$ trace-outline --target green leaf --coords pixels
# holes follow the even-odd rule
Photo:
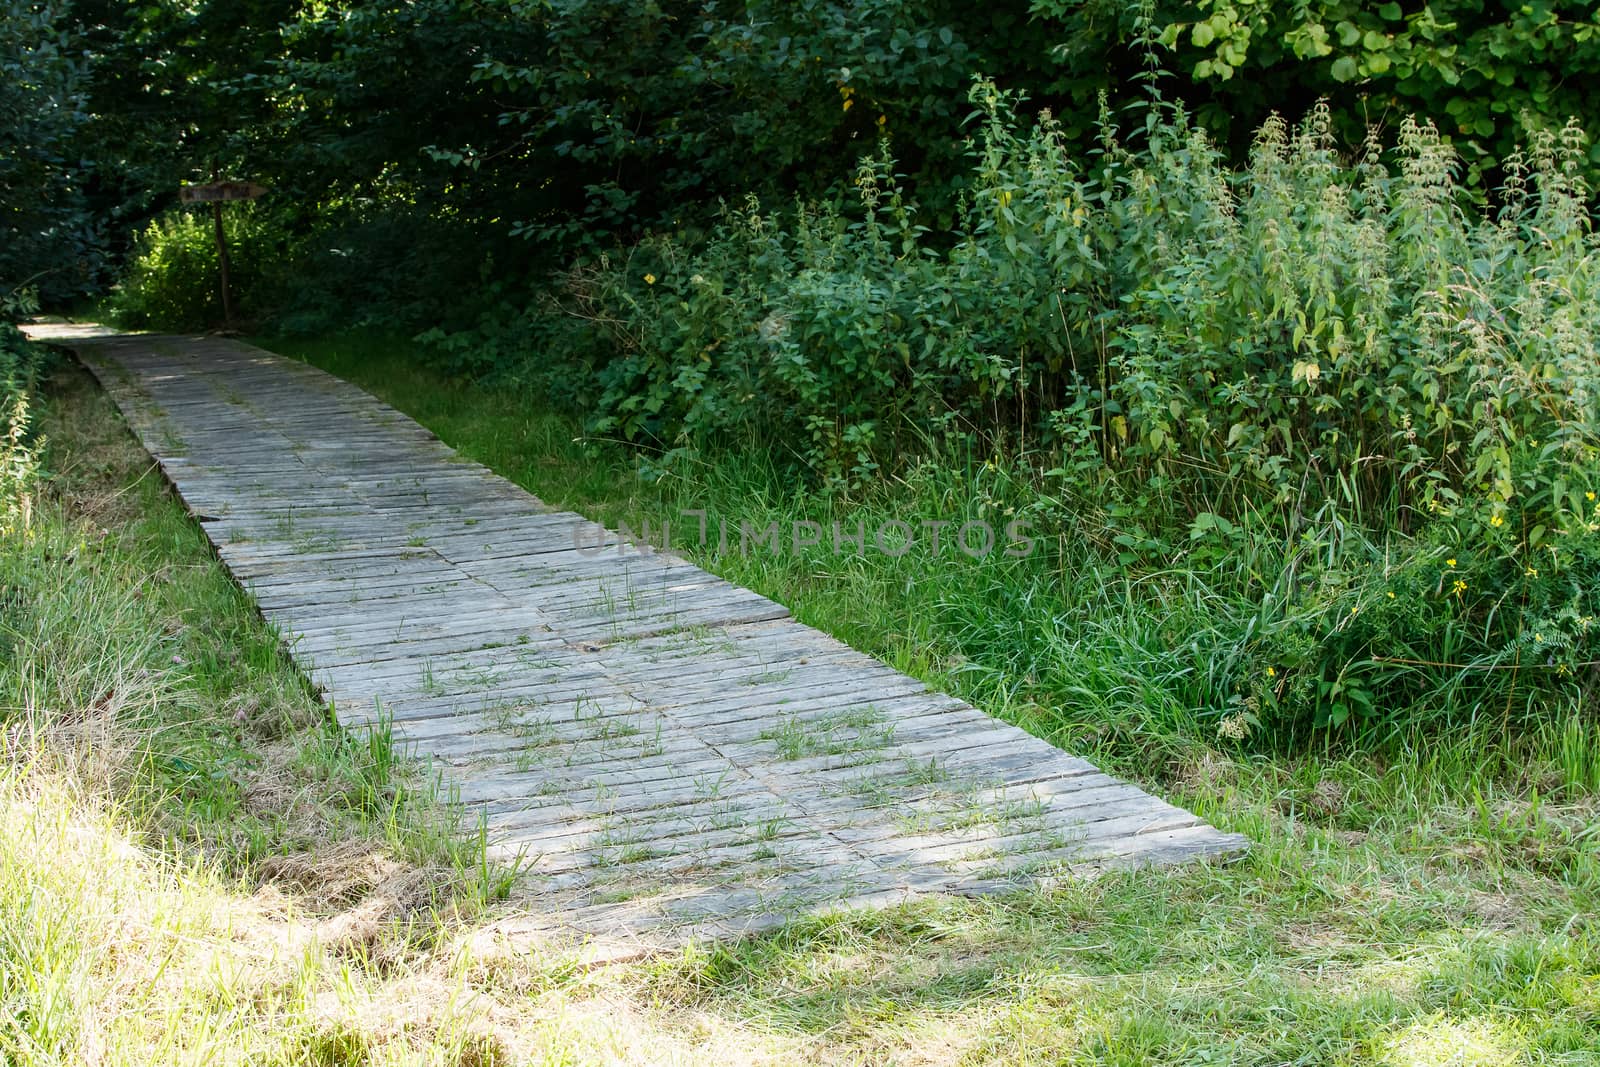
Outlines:
[[[1348,82],[1354,80],[1358,75],[1358,67],[1356,59],[1350,56],[1342,56],[1333,63],[1331,73],[1335,80],[1342,82]]]

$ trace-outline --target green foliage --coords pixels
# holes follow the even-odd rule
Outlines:
[[[109,305],[119,324],[132,328],[195,330],[220,324],[224,318],[220,289],[219,256],[210,208],[176,210],[150,223],[136,241],[125,276]],[[282,231],[267,220],[264,212],[237,204],[223,208],[230,263],[230,290],[236,315],[248,321],[270,312],[279,298],[284,281],[281,267],[284,263]]]
[[[949,175],[959,173],[961,89],[975,70],[1048,66],[1049,39],[1019,3],[981,10],[937,0],[774,3],[758,0],[726,7],[597,0],[493,4],[430,0],[408,5],[303,5],[285,27],[281,60],[249,83],[250,91],[294,105],[282,120],[295,134],[282,141],[283,184],[320,198],[326,190],[395,193],[469,223],[495,219],[501,232],[522,236],[520,255],[560,266],[573,251],[595,252],[650,225],[696,226],[720,196],[800,190],[821,196],[866,143],[888,132],[914,166],[927,202],[950,207]]]
[[[1505,161],[1522,130],[1574,114],[1590,128],[1600,123],[1584,90],[1598,56],[1591,15],[1573,0],[1501,11],[1458,0],[1406,12],[1399,5],[1330,0],[1289,6],[1252,0],[1187,4],[1146,0],[1020,0],[977,6],[940,0],[638,5],[615,0],[307,4],[292,0],[167,5],[78,0],[72,5],[27,1],[7,7],[8,86],[19,120],[0,133],[0,180],[20,223],[8,248],[44,254],[53,279],[93,280],[106,228],[141,228],[183,182],[224,175],[261,180],[277,192],[281,224],[294,237],[326,225],[328,209],[463,228],[504,274],[560,268],[656,230],[696,238],[723,198],[840,200],[841,179],[876,139],[887,138],[924,226],[951,231],[972,178],[962,159],[963,88],[980,71],[1054,111],[1066,142],[1080,155],[1094,143],[1097,95],[1165,65],[1201,122],[1243,159],[1251,130],[1276,108],[1301,112],[1326,95],[1334,128],[1357,139],[1369,121],[1392,127],[1405,112],[1434,116],[1473,169]],[[423,269],[432,285],[460,276],[453,255]]]
[[[1323,0],[1289,5],[1261,0],[1198,0],[1190,9],[1168,11],[1162,41],[1178,50],[1177,70],[1199,82],[1232,83],[1224,97],[1243,105],[1247,113],[1281,105],[1285,92],[1337,93],[1339,116],[1348,130],[1386,114],[1419,113],[1436,117],[1473,170],[1509,159],[1528,125],[1543,126],[1551,116],[1577,116],[1592,129],[1600,118],[1587,85],[1600,71],[1600,29],[1591,3],[1563,0],[1526,4],[1486,5],[1476,0],[1437,0],[1421,6],[1353,0]],[[1221,106],[1203,119],[1224,119]],[[1587,162],[1600,163],[1599,150]]]
[[[1392,152],[1372,137],[1351,162],[1337,152],[1328,110],[1317,108],[1298,129],[1273,119],[1260,130],[1249,166],[1235,170],[1181,109],[1152,104],[1128,144],[1106,118],[1093,166],[1081,166],[1056,123],[1018,124],[1008,96],[980,82],[971,193],[954,234],[928,234],[882,153],[857,171],[858,211],[731,209],[700,250],[660,237],[566,280],[570,310],[609,342],[595,429],[680,455],[734,441],[793,455],[824,485],[856,487],[936,444],[1018,455],[1038,487],[1012,500],[1051,524],[1083,527],[1134,571],[1251,558],[1267,598],[1235,637],[1234,729],[1271,718],[1371,726],[1430,708],[1499,707],[1571,689],[1595,652],[1589,621],[1600,612],[1593,469],[1600,440],[1600,312],[1592,294],[1600,253],[1591,237],[1580,130],[1538,135],[1506,164],[1507,181],[1490,216],[1465,209],[1454,154],[1430,126],[1405,122]]]
[[[32,494],[39,470],[38,444],[32,439],[30,396],[38,360],[20,333],[10,324],[0,323],[0,537],[9,536],[28,526],[32,507]]]
[[[281,243],[273,245],[278,259],[264,266],[274,306],[266,309],[277,328],[288,333],[308,333],[366,325],[414,331],[443,322],[464,322],[467,309],[475,309],[486,295],[478,287],[494,285],[493,238],[462,219],[437,217],[405,204],[354,201],[323,205],[318,216],[293,226],[294,206],[273,202],[270,216],[262,221],[262,234]]]
[[[74,140],[85,119],[84,81],[87,61],[81,40],[67,29],[69,4],[55,0],[7,0],[0,4],[0,299],[13,298],[23,287],[32,287],[50,297],[71,296],[97,281],[100,268],[97,232],[82,190],[85,167],[74,155]]]
[[[1455,505],[1472,493],[1505,507],[1515,497],[1535,501],[1546,529],[1574,486],[1557,473],[1593,458],[1596,384],[1588,356],[1600,326],[1589,294],[1596,265],[1581,177],[1582,132],[1536,136],[1528,157],[1514,156],[1497,218],[1462,211],[1452,155],[1431,127],[1403,124],[1393,167],[1373,139],[1353,167],[1337,156],[1325,108],[1295,131],[1275,119],[1262,128],[1249,167],[1235,173],[1181,109],[1151,111],[1138,148],[1125,147],[1107,124],[1097,166],[1083,169],[1052,120],[1019,128],[1003,95],[981,83],[974,97],[983,109],[970,202],[954,235],[929,234],[897,185],[886,153],[856,172],[860,210],[850,218],[825,204],[764,215],[754,204],[729,212],[702,250],[661,237],[567,280],[575,311],[610,336],[618,357],[606,367],[601,428],[665,444],[751,426],[778,428],[824,478],[840,478],[837,444],[912,419],[923,432],[947,426],[1050,434],[1067,462],[1223,494],[1207,512],[1308,505],[1308,488],[1328,498],[1344,478],[1352,507],[1383,505],[1399,486],[1417,507]]]

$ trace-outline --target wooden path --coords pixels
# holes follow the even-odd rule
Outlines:
[[[395,736],[431,763],[500,853],[522,856],[521,912],[499,926],[510,937],[580,936],[599,957],[770,927],[802,912],[897,901],[923,892],[994,892],[1034,879],[1119,863],[1166,863],[1239,851],[1244,841],[794,621],[783,606],[717,578],[674,555],[623,550],[614,535],[575,514],[557,511],[482,466],[465,460],[416,423],[353,386],[302,364],[231,340],[35,331],[79,350],[206,531],[216,550],[351,728],[390,718]]]

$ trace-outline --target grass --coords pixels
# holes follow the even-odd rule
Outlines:
[[[1594,728],[1579,719],[1507,739],[1490,724],[1365,755],[1311,752],[1275,759],[1225,752],[1155,716],[1112,729],[1075,704],[1069,735],[1223,828],[1249,834],[1253,851],[1231,865],[1120,873],[992,900],[944,899],[802,923],[775,936],[588,971],[558,953],[508,953],[483,935],[496,913],[474,886],[495,876],[455,870],[429,829],[425,796],[393,805],[405,773],[377,738],[356,746],[330,733],[273,642],[81,374],[58,372],[50,399],[53,480],[29,541],[6,544],[3,625],[8,768],[0,778],[0,1048],[9,1062],[354,1064],[849,1063],[1482,1065],[1595,1062],[1600,1056],[1600,963],[1594,921],[1599,874]],[[1005,698],[1028,687],[958,624],[966,613],[924,611],[959,595],[972,576],[930,571],[912,587],[875,572],[722,561],[804,601],[809,617],[1031,725],[1064,711]],[[372,348],[328,351],[447,438],[526,481],[548,499],[615,516],[662,498],[621,463],[587,456],[561,418],[375,359]],[[1158,661],[1126,657],[1121,688],[1095,697],[1134,721],[1152,712],[1133,699]],[[407,922],[378,910],[378,900],[435,870],[443,880]],[[1078,639],[1107,661],[1125,651],[1091,628]],[[936,788],[945,777],[932,765],[907,771]],[[119,680],[109,706],[98,683],[113,667]],[[259,793],[254,776],[270,768],[277,789]],[[1019,604],[996,632],[1028,618]],[[742,506],[726,485],[717,506]]]
[[[105,1062],[208,1062],[217,1056],[300,1063],[323,1030],[307,1000],[328,996],[346,973],[417,955],[442,933],[441,916],[477,912],[506,890],[506,873],[485,863],[483,842],[457,832],[453,817],[394,749],[385,723],[358,735],[337,730],[251,604],[217,562],[204,538],[85,372],[64,363],[54,371],[44,410],[46,480],[27,530],[6,538],[0,556],[0,838],[0,1062],[77,1062],[93,1051]],[[253,982],[248,1005],[239,1004],[232,969]]]
[[[780,759],[794,761],[817,757],[864,753],[887,748],[892,741],[893,725],[886,722],[887,717],[877,709],[869,706],[858,710],[809,718],[794,714],[784,716],[776,727],[765,730],[758,736],[760,740],[772,742]]]
[[[616,968],[580,983],[684,1012],[707,1043],[732,1032],[748,1060],[758,1048],[782,1058],[871,1062],[1300,1063],[1477,1064],[1592,1061],[1600,1051],[1600,965],[1591,924],[1599,873],[1594,789],[1600,758],[1594,728],[1581,716],[1515,731],[1490,714],[1444,732],[1401,734],[1380,749],[1351,752],[1316,746],[1281,755],[1256,755],[1218,735],[1239,664],[1223,636],[1246,606],[1217,597],[1215,576],[1174,571],[1120,582],[1092,564],[996,557],[836,555],[829,551],[717,552],[714,533],[707,548],[675,535],[674,545],[713,570],[790,605],[801,619],[1152,788],[1254,844],[1248,857],[1230,866],[1122,874],[997,901],[940,901],[802,927],[777,937],[640,968]],[[657,528],[689,509],[756,526],[798,515],[815,520],[960,519],[1005,505],[1001,475],[977,462],[954,474],[929,468],[875,494],[845,502],[813,498],[757,455],[648,477],[627,457],[586,439],[575,422],[523,392],[456,383],[429,372],[403,340],[360,336],[276,346],[368,387],[459,449],[553,502],[609,524]]]

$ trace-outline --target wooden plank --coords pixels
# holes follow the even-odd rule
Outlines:
[[[427,758],[468,819],[487,818],[497,851],[536,850],[524,890],[555,910],[550,921],[522,923],[523,932],[610,930],[596,955],[772,927],[795,915],[846,906],[883,907],[925,892],[995,892],[1040,877],[1122,863],[1171,862],[1237,851],[1243,839],[1230,835],[789,618],[786,607],[724,581],[676,554],[643,551],[579,515],[558,510],[455,453],[415,422],[324,373],[227,339],[113,337],[83,344],[87,361],[196,516],[221,557],[284,635],[291,654],[337,701],[340,718],[354,727],[387,719],[399,745]],[[642,894],[634,901],[605,903],[608,886]]]

